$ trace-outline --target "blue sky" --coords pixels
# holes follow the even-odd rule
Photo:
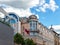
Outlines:
[[[52,10],[48,9],[46,9],[46,12],[37,11],[36,8],[37,7],[33,7],[32,9],[31,7],[31,12],[36,14],[39,15],[39,21],[43,24],[48,27],[49,26],[52,24],[53,25],[60,25],[60,20],[59,22],[60,18],[60,7],[58,8],[53,12]],[[60,6],[60,0],[56,1],[58,0],[55,0],[56,4],[56,5]],[[49,3],[49,0],[46,0],[47,3]]]

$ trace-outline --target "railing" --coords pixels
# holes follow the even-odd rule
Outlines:
[[[9,26],[11,25],[9,23],[4,21],[4,19],[0,18],[0,22]]]

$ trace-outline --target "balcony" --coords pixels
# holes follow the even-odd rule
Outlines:
[[[34,32],[39,33],[39,30],[30,30],[30,32],[33,32],[36,33]]]

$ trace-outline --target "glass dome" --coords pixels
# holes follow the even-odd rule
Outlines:
[[[18,23],[18,19],[19,17],[14,13],[9,13],[9,17],[7,16],[6,15],[5,19],[9,21],[6,22],[8,22],[12,24],[16,23],[17,21]],[[10,16],[10,19],[9,18]],[[9,20],[8,20],[8,19],[9,19]]]

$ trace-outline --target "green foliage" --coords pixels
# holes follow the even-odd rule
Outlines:
[[[14,41],[16,44],[20,44],[23,45],[24,44],[24,40],[21,34],[17,33],[14,37]]]
[[[25,45],[36,45],[36,43],[34,43],[32,39],[26,39],[25,41]]]
[[[36,43],[34,43],[32,39],[28,39],[24,40],[23,36],[21,34],[17,33],[18,34],[14,35],[14,43],[18,44],[19,45],[19,44],[24,45],[36,45]]]

